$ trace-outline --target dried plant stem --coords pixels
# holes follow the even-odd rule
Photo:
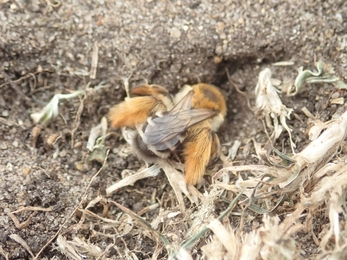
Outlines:
[[[195,243],[197,241],[207,232],[210,230],[208,227],[204,227],[201,231],[197,233],[194,237],[189,240],[181,245],[182,248],[187,249],[191,248]],[[239,193],[231,202],[226,210],[222,212],[218,218],[216,219],[221,220],[229,214],[234,207],[236,203],[243,193],[243,192],[245,189],[244,187]]]

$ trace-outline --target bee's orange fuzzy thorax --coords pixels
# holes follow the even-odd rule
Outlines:
[[[193,88],[194,92],[193,107],[196,108],[202,108],[209,109],[220,112],[224,118],[225,114],[226,116],[226,103],[224,97],[218,88],[212,85],[201,83],[200,84],[194,85]]]
[[[157,99],[149,96],[143,97],[136,97],[128,99],[112,107],[109,112],[108,117],[112,127],[116,127],[119,128],[128,126],[129,127],[134,127],[141,124],[145,123],[151,112],[159,105]]]

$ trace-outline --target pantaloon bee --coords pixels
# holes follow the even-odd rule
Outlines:
[[[137,96],[128,99],[111,108],[108,116],[112,127],[119,127],[123,128],[123,134],[128,143],[131,145],[135,155],[148,163],[157,163],[161,160],[165,160],[176,150],[178,146],[182,146],[185,169],[185,179],[188,184],[197,185],[202,179],[206,168],[210,161],[218,157],[220,149],[220,143],[216,132],[224,120],[226,113],[226,103],[222,94],[218,88],[212,85],[202,83],[191,86],[186,86],[173,98],[164,87],[156,85],[140,85],[132,90],[131,94]]]

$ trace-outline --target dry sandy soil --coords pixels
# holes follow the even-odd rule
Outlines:
[[[245,92],[253,108],[255,100],[254,91],[260,71],[269,66],[274,77],[284,82],[294,81],[298,68],[314,69],[316,59],[331,65],[342,80],[347,80],[347,2],[342,0],[309,1],[242,1],[198,1],[141,0],[113,1],[47,1],[0,0],[0,253],[0,259],[30,259],[32,254],[38,259],[168,259],[168,252],[161,240],[156,240],[144,226],[109,201],[115,201],[141,216],[149,223],[161,222],[155,227],[174,243],[180,244],[184,231],[189,225],[184,212],[172,220],[157,220],[163,211],[179,212],[174,193],[165,175],[161,173],[156,177],[141,180],[106,197],[106,188],[123,178],[123,169],[136,171],[145,164],[132,155],[119,130],[111,129],[105,144],[109,151],[107,162],[92,160],[86,147],[90,131],[107,113],[111,106],[125,98],[124,83],[128,81],[130,88],[144,82],[163,85],[174,93],[185,84],[207,82],[220,86],[227,100],[228,114],[225,123],[219,132],[223,154],[227,152],[236,139],[242,143],[234,160],[237,165],[264,164],[255,154],[251,138],[262,144],[268,141],[262,123],[247,106],[246,97],[236,91],[235,85]],[[295,110],[289,122],[298,153],[309,143],[306,133],[308,118],[300,111],[304,106],[316,117],[324,122],[331,119],[336,112],[346,112],[346,104],[330,104],[330,96],[346,98],[346,91],[336,89],[330,84],[312,84],[295,98],[280,94],[284,104]],[[323,250],[314,240],[329,221],[323,210],[311,230],[299,231],[294,238],[298,252],[293,259],[316,258]],[[29,115],[38,111],[57,93],[68,93],[75,90],[86,90],[86,96],[61,102],[58,117],[44,125],[35,124]],[[244,208],[247,216],[241,221],[245,232],[262,225],[262,215]],[[207,233],[189,251],[194,259],[208,258],[201,249],[209,241],[211,233]],[[288,135],[284,132],[273,146],[286,154],[291,154]],[[228,207],[227,198],[233,198],[232,191],[215,201],[215,217]],[[227,217],[234,229],[240,227],[240,215],[232,214]],[[201,207],[186,200],[186,207],[191,214]],[[93,52],[98,59],[96,74],[91,73]],[[272,66],[275,62],[291,60],[292,66]],[[199,189],[201,193],[213,189],[207,184]],[[75,249],[61,248],[64,243]],[[214,171],[223,166],[220,160]],[[231,76],[232,83],[228,80],[227,71]],[[94,198],[103,198],[93,204]],[[238,205],[234,211],[241,211]]]

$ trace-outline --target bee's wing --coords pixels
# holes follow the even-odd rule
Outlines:
[[[180,112],[184,110],[188,110],[191,109],[193,97],[194,96],[194,92],[193,91],[189,91],[174,107],[170,110],[170,113],[175,114]]]
[[[170,149],[183,139],[181,135],[188,128],[193,125],[211,117],[215,115],[214,111],[207,109],[192,109],[190,110],[185,110],[174,113],[169,113],[161,117],[154,118],[146,127],[143,136],[143,141],[147,144],[150,149],[163,150]]]

